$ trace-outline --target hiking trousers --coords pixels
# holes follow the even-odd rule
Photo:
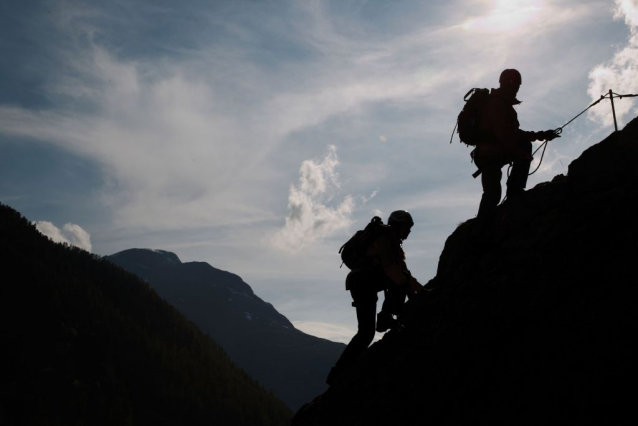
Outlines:
[[[358,325],[358,331],[348,344],[335,366],[338,369],[346,369],[353,365],[374,339],[376,326],[376,311],[378,298],[377,294],[379,285],[374,282],[380,279],[368,273],[363,273],[352,283],[350,291],[353,301],[353,305],[356,309]],[[382,307],[382,311],[394,314],[398,314],[405,301],[406,293],[404,289],[395,286],[387,290],[385,299]],[[385,276],[381,279],[385,280]]]
[[[491,216],[495,211],[501,199],[502,193],[501,183],[502,173],[501,168],[510,162],[506,157],[499,155],[481,156],[479,152],[474,158],[477,166],[481,171],[481,180],[483,192],[477,217],[482,218]],[[531,161],[517,159],[512,162],[512,167],[510,175],[507,180],[507,194],[508,198],[513,198],[523,193],[526,186],[529,170],[531,165]],[[525,144],[531,154],[532,150],[532,146],[531,142],[520,142]]]
[[[354,363],[367,348],[375,337],[376,317],[376,310],[378,297],[376,289],[372,286],[367,287],[364,285],[358,286],[354,285],[350,291],[356,311],[358,326],[358,330],[346,347],[336,364],[337,369],[347,369]]]
[[[382,312],[394,315],[399,316],[403,313],[404,308],[407,294],[406,287],[402,287],[395,285],[391,285],[388,289],[384,290],[384,300],[381,311]]]

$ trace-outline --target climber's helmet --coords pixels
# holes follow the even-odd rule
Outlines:
[[[398,235],[400,239],[405,240],[408,236],[414,223],[413,219],[410,213],[406,211],[402,210],[398,210],[391,213],[388,219],[388,225],[392,227]]]
[[[502,85],[509,85],[520,86],[522,83],[522,77],[519,71],[515,69],[505,69],[501,74],[499,78],[499,83]]]
[[[404,224],[406,225],[413,226],[414,222],[412,217],[410,213],[404,210],[398,210],[391,213],[388,219],[388,225],[395,226]]]

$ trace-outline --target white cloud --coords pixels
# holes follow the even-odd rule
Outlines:
[[[515,30],[524,26],[537,17],[543,9],[541,1],[535,0],[520,0],[516,1],[510,0],[496,0],[490,13],[484,16],[469,19],[463,23],[463,28],[468,30],[472,29],[492,33],[497,33]]]
[[[589,74],[590,81],[588,93],[594,101],[602,95],[606,94],[610,89],[619,94],[638,94],[638,35],[638,0],[615,0],[614,19],[623,19],[630,30],[630,37],[626,46],[617,52],[609,62],[596,66]],[[631,97],[620,100],[616,99],[614,103],[618,121],[622,121],[629,114],[634,115],[638,113],[638,108],[635,107],[635,102]],[[598,106],[589,110],[588,114],[590,118],[606,126],[613,126],[613,116],[610,106]]]
[[[0,106],[0,132],[42,140],[99,162],[108,178],[107,185],[102,188],[100,201],[114,214],[115,223],[120,227],[177,228],[217,225],[269,219],[269,213],[253,206],[249,201],[258,189],[253,180],[258,163],[276,138],[263,124],[254,124],[251,117],[233,116],[228,110],[243,109],[238,103],[220,94],[218,86],[201,75],[191,76],[188,64],[178,66],[122,60],[100,46],[93,45],[84,50],[80,49],[70,63],[74,70],[73,77],[61,76],[47,88],[54,100],[68,100],[91,107],[71,109],[29,110],[12,106]],[[242,77],[239,70],[226,84],[231,86]]]
[[[445,110],[454,100],[458,86],[469,87],[488,74],[494,79],[512,48],[520,39],[498,35],[485,38],[459,29],[466,16],[438,26],[428,25],[386,35],[375,27],[334,13],[322,2],[300,2],[290,8],[295,17],[288,38],[307,51],[308,61],[280,59],[275,70],[249,58],[259,57],[247,43],[216,44],[217,34],[203,31],[202,38],[211,41],[175,58],[140,56],[133,60],[119,56],[117,51],[96,43],[93,35],[106,29],[93,27],[91,19],[97,12],[83,8],[63,7],[58,11],[60,28],[73,28],[74,37],[84,40],[65,52],[56,47],[52,53],[69,66],[69,72],[50,73],[45,90],[53,108],[41,111],[0,105],[0,132],[36,139],[57,145],[101,164],[107,180],[100,200],[112,215],[117,228],[176,229],[232,225],[271,220],[281,213],[269,209],[268,182],[278,171],[268,156],[297,131],[320,125],[332,117],[365,114],[365,105],[398,103]],[[534,21],[545,25],[576,21],[592,6],[544,7]],[[277,35],[282,29],[268,20],[252,22],[260,29]],[[247,34],[252,34],[250,27],[230,23]],[[537,27],[522,26],[522,38]],[[547,34],[545,28],[529,38],[531,44],[539,34]],[[400,145],[403,139],[392,136],[393,145]],[[463,15],[462,8],[455,8],[454,15]],[[385,143],[388,137],[383,133],[378,139]],[[106,31],[99,39],[109,39]]]
[[[327,156],[320,162],[313,160],[305,160],[300,167],[300,176],[298,185],[291,185],[289,194],[288,205],[289,213],[284,227],[276,233],[272,240],[274,246],[281,249],[294,251],[302,248],[318,239],[329,236],[337,231],[349,226],[351,222],[351,217],[355,204],[353,197],[347,195],[342,202],[333,207],[328,206],[332,201],[339,186],[338,174],[335,169],[339,163],[335,145],[329,145]]]
[[[67,223],[60,229],[52,223],[47,221],[36,221],[35,225],[39,232],[51,239],[54,242],[70,244],[90,252],[92,248],[90,238],[90,234],[77,224]]]
[[[614,17],[618,19],[624,19],[627,25],[629,25],[635,31],[638,26],[638,2],[635,0],[615,0],[616,6],[614,10]]]
[[[369,196],[360,196],[362,204],[365,204],[374,198],[375,198],[378,193],[378,190],[374,190]]]

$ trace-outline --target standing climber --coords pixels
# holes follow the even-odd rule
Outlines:
[[[532,141],[541,140],[546,140],[550,141],[560,136],[553,130],[538,132],[520,130],[515,105],[522,103],[515,98],[522,83],[522,78],[520,72],[514,69],[505,69],[499,77],[500,88],[491,90],[490,97],[482,117],[480,127],[482,135],[473,154],[474,161],[482,174],[482,181],[483,193],[477,217],[483,224],[494,212],[501,199],[501,188],[502,166],[512,162],[511,174],[507,180],[507,190],[506,195],[508,200],[516,199],[524,193],[532,158]]]
[[[381,332],[400,327],[399,321],[392,316],[400,314],[404,304],[406,296],[410,297],[420,291],[423,287],[411,274],[406,265],[402,242],[407,239],[414,224],[412,217],[408,211],[399,210],[390,214],[388,221],[388,226],[382,225],[365,251],[361,265],[350,272],[346,279],[346,290],[350,290],[358,321],[358,331],[347,346],[339,359],[328,375],[327,382],[330,386],[340,379],[344,372],[348,370],[371,343],[375,334],[375,330]],[[375,329],[375,320],[377,301],[377,293],[382,290],[385,292],[385,299],[381,310],[378,315]]]

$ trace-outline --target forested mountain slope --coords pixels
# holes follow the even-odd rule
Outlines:
[[[254,293],[251,287],[235,274],[217,269],[204,262],[181,262],[177,255],[168,251],[145,249],[129,249],[107,257],[111,261],[147,281],[165,299],[212,337],[226,350],[231,359],[295,410],[310,399],[326,390],[325,378],[345,347],[342,343],[337,343],[306,334],[296,329],[292,323],[269,303],[265,302]]]
[[[55,243],[49,240],[15,210],[0,204],[0,256],[2,271],[0,290],[0,424],[5,425],[225,425],[287,425],[291,413],[284,403],[260,386],[243,371],[232,363],[221,347],[161,298],[143,281],[109,262],[79,249]]]

